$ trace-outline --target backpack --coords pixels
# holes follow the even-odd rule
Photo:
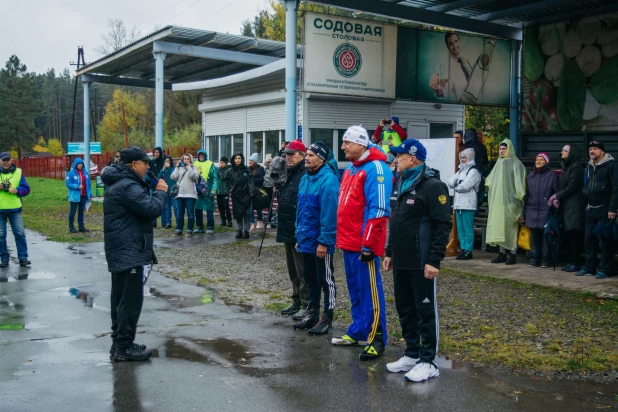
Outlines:
[[[206,195],[207,189],[207,183],[201,174],[196,182],[196,190],[198,195],[202,196]]]

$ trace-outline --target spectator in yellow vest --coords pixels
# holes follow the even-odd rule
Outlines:
[[[400,126],[398,117],[393,117],[389,120],[383,118],[373,134],[372,140],[375,144],[380,145],[384,153],[388,153],[391,146],[399,147],[407,137],[407,132]],[[386,125],[387,130],[382,131]]]
[[[2,185],[2,190],[0,190],[0,267],[8,267],[10,256],[7,247],[6,236],[7,238],[7,227],[6,222],[9,221],[14,235],[16,244],[18,257],[20,266],[28,266],[32,263],[28,260],[28,252],[24,225],[21,213],[22,209],[22,203],[21,198],[27,196],[30,192],[30,188],[26,181],[21,169],[12,164],[12,160],[11,156],[7,151],[0,153],[0,177]]]
[[[197,160],[192,165],[199,170],[201,176],[206,182],[207,189],[205,194],[198,193],[198,197],[195,208],[195,216],[197,229],[194,233],[204,233],[203,211],[207,212],[207,229],[206,233],[210,234],[214,234],[214,212],[216,205],[216,199],[219,182],[217,169],[213,162],[209,160],[207,154],[204,150],[199,150],[197,156]]]

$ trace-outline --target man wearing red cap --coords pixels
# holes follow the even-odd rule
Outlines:
[[[300,321],[305,317],[308,304],[308,291],[304,279],[303,264],[303,255],[295,247],[297,239],[295,234],[299,185],[302,178],[306,173],[305,161],[306,147],[299,139],[289,143],[284,150],[287,168],[287,178],[281,189],[277,208],[278,218],[277,234],[276,241],[285,244],[286,258],[290,280],[293,288],[292,299],[292,304],[282,310],[280,314],[291,316],[293,320]]]

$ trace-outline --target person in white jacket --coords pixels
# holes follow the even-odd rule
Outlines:
[[[184,214],[186,209],[188,219],[188,227],[185,236],[190,238],[193,234],[195,218],[195,205],[198,197],[195,183],[198,179],[200,175],[200,171],[193,165],[193,157],[189,154],[184,154],[171,175],[171,179],[176,181],[179,187],[178,194],[175,199],[176,221],[176,229],[171,236],[178,236],[182,235],[184,224]]]
[[[449,179],[447,183],[450,188],[454,189],[455,193],[453,207],[455,210],[457,227],[460,244],[462,251],[457,257],[458,260],[468,260],[473,258],[472,252],[474,241],[474,228],[473,221],[475,212],[477,208],[479,187],[482,176],[475,164],[475,153],[473,149],[467,148],[459,154],[460,163],[458,172]]]

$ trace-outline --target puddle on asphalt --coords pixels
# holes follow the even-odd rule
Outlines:
[[[207,304],[216,302],[217,294],[217,290],[213,288],[208,287],[204,287],[205,292],[202,296],[198,297],[186,297],[175,295],[166,294],[160,291],[153,287],[150,287],[149,290],[150,295],[156,297],[165,299],[169,302],[177,304],[180,308],[194,306],[198,304]]]
[[[77,299],[81,300],[87,307],[92,308],[94,307],[94,299],[95,295],[86,291],[83,291],[74,287],[71,287],[68,292],[70,296],[74,296]]]
[[[252,360],[263,355],[252,352],[246,342],[222,338],[211,340],[198,340],[181,338],[170,340],[166,342],[157,349],[153,350],[153,357],[177,359],[193,362],[202,363],[207,363],[222,366],[226,368],[232,368],[244,374],[254,377],[264,377],[279,373],[282,369],[263,368],[259,368],[252,365]]]
[[[29,279],[44,280],[48,280],[56,278],[56,275],[50,272],[41,272],[43,271],[32,272],[32,271],[27,274],[28,278]]]
[[[75,245],[69,245],[67,249],[71,250],[73,254],[80,254],[78,255],[86,254],[86,252],[84,250],[78,249],[79,248]]]

